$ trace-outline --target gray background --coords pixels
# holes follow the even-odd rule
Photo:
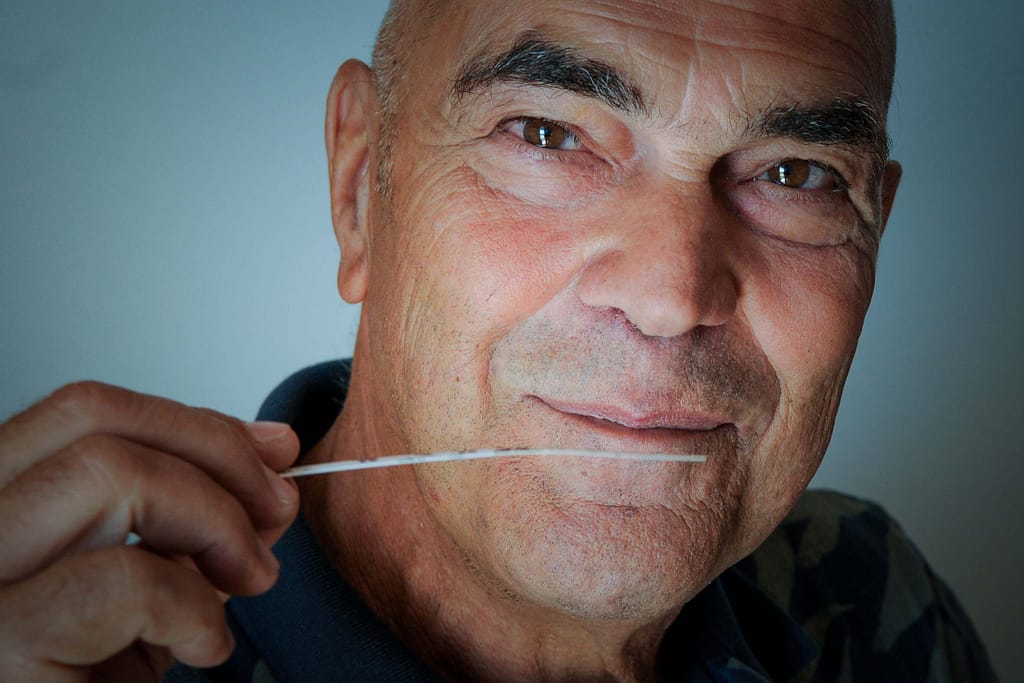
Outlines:
[[[285,375],[305,364],[350,353],[358,310],[341,304],[333,286],[337,252],[330,227],[321,130],[324,97],[335,67],[348,56],[367,57],[385,2],[307,2],[301,9],[219,3],[3,2],[0,11],[0,417],[11,414],[74,378],[96,378],[251,417],[265,392]],[[896,0],[901,44],[891,128],[906,174],[883,245],[877,288],[830,452],[816,483],[874,498],[894,513],[961,597],[1006,681],[1019,680],[1024,599],[1019,573],[1024,506],[1017,494],[1024,471],[1021,458],[1022,294],[1024,110],[1023,3],[990,0],[974,11],[963,1]]]

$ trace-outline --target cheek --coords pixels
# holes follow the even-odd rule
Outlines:
[[[773,246],[766,252],[762,251],[758,265],[752,269],[754,281],[749,287],[750,295],[744,309],[756,337],[780,379],[784,393],[795,399],[842,381],[852,358],[870,297],[873,279],[870,258],[851,248],[778,248]]]
[[[376,242],[381,245],[373,254],[365,313],[381,376],[391,382],[389,394],[394,397],[407,440],[413,441],[454,415],[451,438],[435,435],[429,443],[419,443],[418,448],[450,448],[459,443],[475,444],[490,407],[487,380],[492,349],[514,326],[531,316],[567,285],[580,266],[582,229],[566,223],[566,212],[533,207],[481,183],[470,170],[462,166],[446,172],[426,173],[402,181],[405,187],[427,188],[413,196],[402,195],[397,181],[391,216],[380,216]]]
[[[873,269],[871,259],[862,252],[845,248],[794,250],[773,248],[761,256],[766,260],[752,271],[755,283],[743,309],[750,326],[779,380],[781,395],[772,421],[760,444],[744,508],[748,524],[775,524],[797,499],[816,470],[829,441],[842,389],[870,297]]]
[[[432,190],[410,205],[401,224],[413,235],[403,257],[405,270],[416,270],[415,277],[407,277],[403,298],[412,301],[430,315],[422,324],[455,332],[472,330],[477,343],[490,344],[512,327],[538,310],[569,282],[581,263],[579,241],[585,232],[572,224],[567,212],[531,206],[510,195],[484,185],[472,171],[464,167],[451,172],[431,183]]]

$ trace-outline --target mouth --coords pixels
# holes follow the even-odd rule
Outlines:
[[[644,441],[668,439],[677,439],[686,435],[698,435],[716,431],[731,424],[729,420],[719,416],[679,409],[653,410],[636,410],[621,406],[560,401],[554,399],[531,396],[535,400],[577,425],[588,430],[614,437],[639,438]]]

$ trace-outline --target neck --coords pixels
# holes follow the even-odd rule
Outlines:
[[[633,681],[654,680],[658,643],[678,609],[649,621],[600,619],[591,621],[542,605],[532,604],[489,583],[436,523],[423,501],[411,467],[359,471],[333,477],[312,478],[302,485],[304,508],[311,527],[338,570],[377,615],[425,661],[455,680],[610,680]],[[355,377],[344,410],[329,434],[308,456],[308,462],[369,457],[388,454],[369,423]]]

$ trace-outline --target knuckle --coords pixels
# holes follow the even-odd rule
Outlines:
[[[247,433],[241,421],[212,409],[201,407],[183,408],[176,412],[173,419],[181,429],[194,429],[201,423],[205,439],[210,448],[217,449],[227,453],[251,450],[250,443],[247,437]],[[201,422],[196,420],[197,416],[202,416]]]
[[[66,421],[73,423],[83,422],[92,423],[97,416],[108,410],[112,409],[115,402],[114,394],[116,390],[112,386],[93,380],[85,380],[66,385],[55,391],[47,400],[48,405],[55,413]]]
[[[79,438],[68,449],[68,457],[72,462],[77,464],[95,479],[103,481],[113,481],[136,478],[143,464],[141,459],[128,452],[124,440],[115,436],[99,433],[92,433]]]
[[[217,438],[227,444],[231,444],[237,446],[249,446],[249,441],[246,430],[239,420],[210,409],[202,409],[211,418],[217,432]]]
[[[220,487],[211,487],[204,494],[202,502],[202,518],[207,527],[211,540],[219,534],[224,534],[230,537],[234,537],[247,533],[251,527],[244,509],[238,501]]]
[[[110,492],[124,491],[126,486],[138,473],[138,465],[124,450],[124,444],[116,437],[100,434],[88,434],[71,443],[61,451],[33,465],[7,490],[14,492],[23,499],[28,496],[37,500],[51,500],[53,496],[86,495],[91,499],[100,500]]]

